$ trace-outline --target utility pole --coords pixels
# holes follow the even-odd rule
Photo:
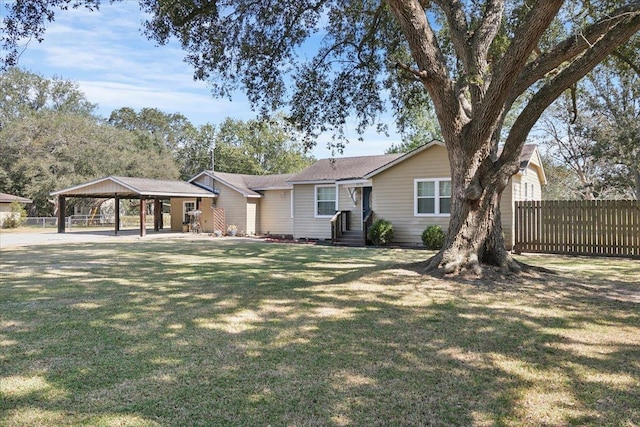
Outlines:
[[[211,162],[211,168],[212,172],[215,172],[215,145],[216,147],[215,141],[216,140],[212,141]]]

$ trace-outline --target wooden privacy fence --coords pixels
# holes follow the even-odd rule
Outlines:
[[[611,201],[598,200],[594,201],[529,201],[515,202],[515,237],[514,252],[528,252],[629,257],[640,258],[640,201],[627,200]]]

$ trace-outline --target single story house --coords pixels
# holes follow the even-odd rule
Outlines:
[[[32,203],[31,199],[26,198],[5,193],[0,193],[0,227],[4,224],[5,219],[11,216],[16,215],[12,210],[11,203],[17,202],[23,205],[26,204]]]
[[[326,159],[320,160],[297,174],[259,176],[203,171],[188,181],[214,194],[210,203],[199,203],[194,197],[171,198],[172,230],[180,230],[188,212],[196,208],[202,211],[202,225],[205,232],[224,231],[233,223],[242,234],[291,236],[298,239],[336,239],[335,220],[342,222],[341,230],[363,235],[365,224],[379,218],[389,220],[394,226],[396,243],[421,245],[421,232],[430,225],[439,225],[444,229],[448,228],[451,190],[450,169],[446,148],[441,141],[433,141],[408,153]],[[511,179],[501,198],[502,221],[507,247],[513,246],[514,202],[521,200],[540,200],[542,186],[547,183],[537,145],[525,145],[521,154],[520,170]]]

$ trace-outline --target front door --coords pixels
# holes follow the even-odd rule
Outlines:
[[[371,212],[372,204],[371,205],[372,197],[372,187],[363,187],[362,199],[363,219]]]

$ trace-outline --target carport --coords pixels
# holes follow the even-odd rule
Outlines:
[[[198,209],[202,199],[218,197],[214,193],[190,183],[184,181],[112,176],[106,177],[57,191],[52,192],[51,195],[57,197],[58,203],[58,233],[65,233],[65,217],[66,199],[71,197],[80,198],[115,198],[115,234],[118,234],[120,227],[120,215],[119,208],[121,199],[138,199],[140,203],[140,236],[146,236],[146,209],[147,203],[154,202],[154,230],[159,231],[162,227],[161,209],[163,200],[169,200],[174,197],[196,199],[196,209]]]

